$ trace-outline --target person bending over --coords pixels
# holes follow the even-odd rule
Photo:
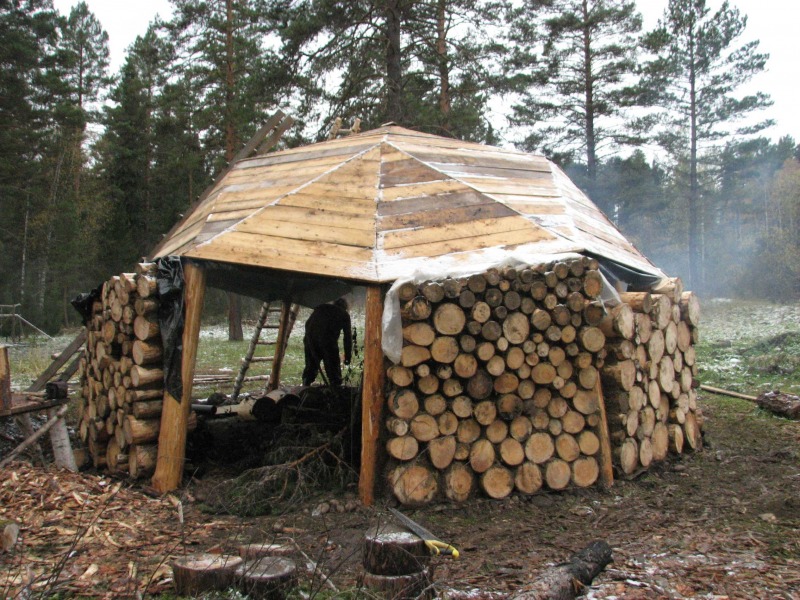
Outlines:
[[[344,332],[344,359],[345,365],[349,365],[351,360],[352,342],[351,320],[348,310],[348,303],[343,297],[330,304],[323,304],[316,307],[307,321],[305,327],[304,345],[305,355],[305,368],[303,372],[303,385],[309,386],[315,381],[320,370],[320,362],[323,363],[325,374],[330,385],[337,387],[342,386],[342,377],[338,344],[340,332]]]

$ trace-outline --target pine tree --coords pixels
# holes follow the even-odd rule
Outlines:
[[[47,179],[42,173],[42,157],[49,134],[49,119],[42,106],[48,94],[45,85],[47,68],[53,59],[53,48],[57,40],[57,16],[49,0],[34,0],[24,3],[0,3],[0,62],[3,66],[0,82],[0,194],[3,218],[0,227],[0,300],[4,303],[21,303],[26,313],[33,294],[28,292],[28,283],[35,268],[34,242],[39,236],[39,216]]]
[[[481,33],[500,11],[485,11],[485,4],[474,0],[389,0],[342,3],[333,0],[309,1],[295,3],[279,12],[284,55],[293,61],[303,93],[316,99],[318,130],[315,137],[321,138],[333,117],[361,118],[366,129],[390,122],[418,129],[470,139],[486,139],[490,130],[484,117],[489,94],[490,78],[484,67],[488,46]]]
[[[272,32],[272,21],[269,17],[268,4],[265,0],[174,0],[175,17],[166,27],[176,48],[176,59],[171,67],[184,73],[185,82],[189,83],[195,112],[192,119],[203,135],[206,154],[212,157],[215,172],[222,170],[280,103],[286,101],[288,77],[284,62],[264,43]],[[229,340],[242,340],[240,299],[234,295],[229,295]]]
[[[644,99],[659,108],[663,126],[659,133],[659,141],[675,160],[686,164],[688,171],[686,175],[687,183],[682,195],[686,200],[688,211],[688,252],[691,286],[700,291],[704,286],[703,264],[704,226],[702,205],[701,173],[704,158],[712,147],[735,135],[746,136],[762,130],[769,122],[739,124],[754,112],[772,104],[765,93],[737,97],[736,93],[742,85],[764,69],[768,56],[758,52],[758,40],[739,45],[739,40],[746,28],[747,18],[726,1],[713,15],[704,0],[670,0],[667,9],[657,29],[645,36],[645,46],[655,57],[645,65],[643,83]]]
[[[632,102],[631,77],[636,67],[637,35],[641,28],[641,19],[632,0],[556,0],[544,7],[539,3],[527,4],[514,11],[510,38],[515,47],[510,59],[510,66],[521,72],[518,77],[520,99],[512,107],[511,124],[528,128],[529,134],[522,145],[530,150],[540,148],[548,154],[569,155],[580,151],[585,161],[587,189],[592,196],[596,184],[600,154],[615,148],[620,144],[634,141],[632,134],[624,125],[625,108]],[[541,22],[541,41],[530,23]],[[536,63],[536,50],[541,45],[541,60]]]

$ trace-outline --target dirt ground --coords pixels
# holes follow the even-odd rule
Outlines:
[[[460,550],[461,559],[435,558],[435,579],[440,597],[502,598],[531,579],[549,565],[562,561],[594,540],[605,540],[612,546],[614,561],[587,592],[587,598],[661,599],[677,598],[800,599],[800,424],[768,415],[747,402],[704,394],[700,402],[707,419],[704,451],[670,459],[631,481],[618,480],[610,490],[590,489],[512,498],[501,501],[475,499],[463,505],[439,504],[405,512]],[[331,494],[320,490],[271,516],[241,518],[207,513],[203,499],[220,473],[211,470],[202,478],[191,481],[178,497],[149,498],[140,487],[92,473],[72,474],[42,469],[18,461],[0,472],[0,518],[20,523],[20,539],[10,553],[0,554],[0,597],[96,597],[111,598],[174,595],[168,561],[186,552],[235,552],[239,544],[254,542],[296,543],[295,557],[302,563],[314,563],[317,571],[301,578],[306,597],[372,598],[359,584],[361,540],[366,529],[389,517],[385,508],[393,502],[381,498],[374,508],[355,507],[354,493]],[[322,572],[333,582],[323,586]]]

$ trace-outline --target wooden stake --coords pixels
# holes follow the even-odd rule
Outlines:
[[[206,273],[204,267],[188,261],[184,266],[185,287],[184,292],[185,322],[182,342],[183,350],[181,373],[183,388],[183,393],[180,400],[173,398],[169,393],[165,393],[161,422],[156,470],[152,480],[153,487],[162,494],[179,487],[182,477],[186,447],[187,425],[191,407],[192,389],[200,327],[201,316],[206,286]]]
[[[598,378],[596,385],[600,418],[600,422],[597,427],[597,432],[600,443],[600,451],[598,459],[600,470],[600,479],[603,486],[607,488],[611,487],[614,482],[612,457],[611,444],[606,410],[600,378]]]
[[[5,410],[10,410],[12,401],[10,365],[8,357],[7,346],[0,346],[0,409]]]
[[[374,503],[380,432],[382,420],[384,377],[385,373],[382,346],[383,291],[380,285],[367,286],[364,343],[364,358],[362,404],[362,439],[361,462],[359,478],[359,497],[364,505],[370,506]]]

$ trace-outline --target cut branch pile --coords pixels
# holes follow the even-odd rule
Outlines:
[[[94,302],[91,321],[87,325],[87,349],[80,366],[81,382],[80,437],[87,445],[95,467],[105,466],[111,472],[127,472],[134,478],[150,475],[155,466],[163,393],[162,344],[157,315],[158,305],[155,263],[139,263],[135,273],[124,273],[103,283],[101,300]],[[190,427],[196,423],[192,415]]]
[[[666,456],[671,442],[675,452],[700,444],[696,396],[691,387],[695,356],[692,346],[700,309],[695,296],[683,293],[677,279],[657,294],[624,294],[623,303],[607,310],[598,299],[604,285],[595,260],[587,257],[531,267],[494,269],[466,278],[402,285],[398,291],[402,308],[404,344],[400,363],[386,368],[390,388],[387,398],[386,439],[388,481],[395,496],[404,504],[423,504],[441,495],[460,502],[469,498],[478,486],[491,498],[503,498],[515,491],[530,495],[544,488],[590,487],[600,479],[611,482],[612,444],[616,466],[625,474]]]
[[[659,289],[661,293],[629,292],[620,294],[624,303],[612,309],[600,327],[609,338],[607,361],[602,371],[602,380],[616,464],[623,474],[630,475],[666,457],[669,451],[679,454],[686,450],[699,450],[701,445],[702,414],[697,410],[697,395],[691,384],[697,371],[693,344],[698,337],[699,304],[695,295],[683,290],[679,279]]]
[[[389,481],[395,496],[406,505],[428,502],[440,493],[457,502],[467,499],[478,485],[490,498],[503,498],[515,491],[532,495],[543,486],[557,490],[571,486],[586,487],[596,483],[603,466],[601,419],[597,382],[606,357],[606,337],[600,327],[605,311],[597,300],[603,287],[596,260],[585,258],[521,269],[504,268],[465,278],[402,286],[399,290],[404,321],[402,363],[388,367],[387,376],[393,385],[387,399],[389,415],[385,423],[390,435],[385,446],[390,456]]]

